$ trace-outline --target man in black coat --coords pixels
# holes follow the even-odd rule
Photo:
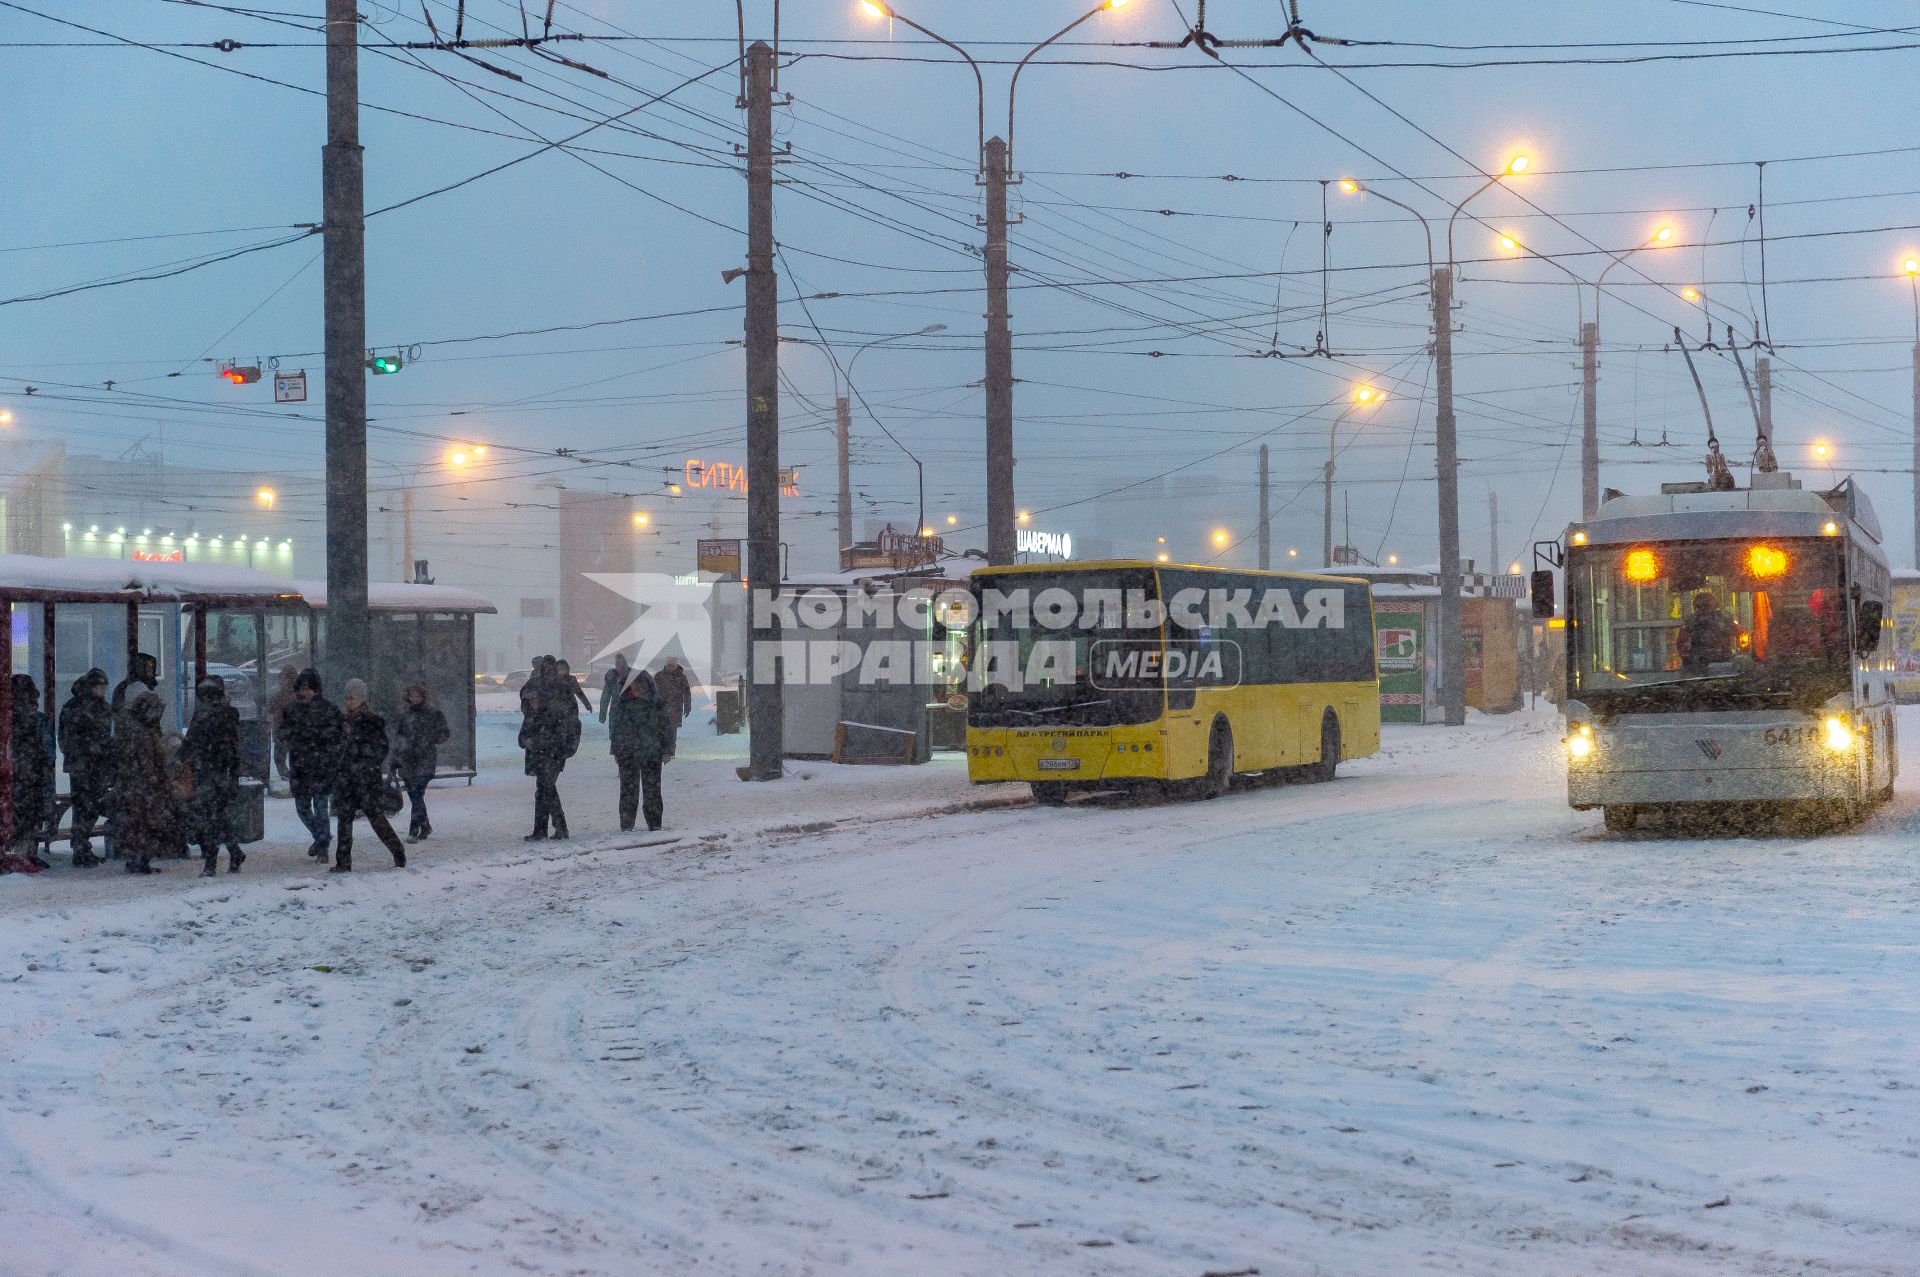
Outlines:
[[[526,841],[570,837],[557,786],[557,778],[579,745],[580,725],[572,691],[562,684],[556,663],[549,657],[543,663],[540,674],[526,685],[521,696],[523,719],[518,741],[525,753],[525,772],[536,779],[534,826]]]
[[[110,708],[116,712],[122,709],[130,696],[137,696],[141,690],[153,691],[158,688],[158,659],[148,653],[135,653],[132,671],[115,686],[111,694]]]
[[[677,749],[677,732],[692,710],[692,696],[689,678],[677,659],[670,656],[654,679],[664,707],[667,735],[664,758],[670,761]]]
[[[633,830],[637,808],[644,816],[648,831],[659,830],[663,819],[661,768],[670,738],[670,712],[658,693],[655,679],[643,671],[632,671],[631,678],[613,707],[609,720],[610,749],[617,765],[620,778],[618,808],[621,831]]]
[[[405,706],[395,720],[392,762],[406,787],[409,798],[409,841],[418,841],[431,836],[432,827],[425,803],[425,792],[437,770],[437,749],[451,736],[445,714],[433,703],[425,682],[412,682],[404,688]]]
[[[224,681],[210,675],[196,688],[196,706],[183,744],[181,759],[191,770],[192,789],[188,809],[189,838],[199,844],[203,860],[202,876],[215,876],[220,845],[225,844],[229,854],[229,872],[238,873],[246,856],[232,835],[230,813],[237,798],[240,763],[240,723],[237,709],[227,703]]]
[[[297,814],[313,838],[308,855],[321,860],[327,859],[330,843],[329,806],[343,743],[343,722],[340,710],[322,695],[322,681],[317,671],[308,667],[296,677],[294,699],[283,713],[288,749],[289,779]]]
[[[598,720],[602,723],[608,723],[610,710],[621,696],[629,680],[630,665],[624,652],[615,655],[613,666],[604,674],[600,701],[597,711]]]
[[[364,815],[374,833],[390,852],[396,869],[407,865],[404,848],[388,820],[385,807],[384,771],[390,749],[384,721],[367,703],[367,685],[358,678],[348,680],[344,692],[343,745],[333,793],[338,829],[337,853],[329,873],[350,873],[354,819]]]
[[[72,698],[59,710],[58,737],[72,794],[72,862],[75,867],[91,867],[102,862],[91,850],[91,837],[97,822],[107,814],[116,765],[113,738],[113,714],[107,703],[108,675],[96,667],[72,683]]]

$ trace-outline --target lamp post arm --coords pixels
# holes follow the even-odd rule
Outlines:
[[[1497,174],[1490,178],[1466,198],[1456,205],[1447,225],[1447,260],[1450,268],[1454,261],[1453,232],[1455,222],[1467,205],[1501,181],[1505,174]]]
[[[1380,199],[1403,210],[1421,223],[1426,240],[1427,259],[1429,268],[1428,277],[1430,282],[1435,266],[1431,225],[1425,216],[1411,206],[1391,196],[1366,186],[1365,193]]]
[[[1014,170],[1014,100],[1020,75],[1030,60],[1046,48],[1109,7],[1108,3],[1101,3],[1031,49],[1017,64],[1009,85],[1007,121],[1007,171],[1011,174]]]
[[[885,7],[885,15],[904,24],[957,53],[969,65],[976,79],[977,99],[977,145],[976,154],[984,163],[984,82],[978,62],[960,46],[900,13],[889,5]]]

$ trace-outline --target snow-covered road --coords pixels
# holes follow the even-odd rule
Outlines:
[[[1326,785],[1256,789],[1208,804],[1005,806],[1012,793],[968,789],[951,761],[901,772],[814,767],[779,787],[739,785],[718,742],[672,767],[668,832],[522,847],[523,779],[493,768],[473,790],[435,790],[437,836],[411,870],[316,879],[291,842],[217,882],[55,874],[1,880],[0,1157],[8,1273],[734,1274],[1909,1273],[1920,1271],[1920,914],[1910,798],[1841,837],[1614,838],[1564,804],[1550,718],[1390,732],[1387,752]],[[607,827],[604,761],[568,770],[575,829]]]

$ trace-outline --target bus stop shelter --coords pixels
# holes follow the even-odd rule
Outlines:
[[[190,712],[192,687],[210,674],[221,676],[242,719],[242,774],[265,782],[271,759],[262,674],[277,655],[310,648],[308,605],[291,582],[246,568],[171,561],[63,558],[0,554],[0,599],[9,623],[0,626],[0,670],[32,674],[40,682],[45,712],[54,719],[63,689],[92,667],[102,668],[116,683],[132,669],[136,652],[156,657],[168,727],[179,730]],[[12,750],[0,747],[0,847],[11,847],[14,835]],[[12,741],[12,697],[0,695],[0,742]]]
[[[390,723],[403,706],[404,687],[419,681],[448,719],[449,740],[440,748],[438,778],[472,778],[477,772],[474,617],[497,612],[495,606],[480,594],[450,586],[382,582],[369,585],[370,667],[365,676],[371,703]],[[315,613],[315,656],[325,648],[327,592],[324,580],[293,583]]]

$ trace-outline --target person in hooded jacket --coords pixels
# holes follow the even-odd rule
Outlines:
[[[338,830],[336,857],[329,873],[350,873],[354,819],[363,815],[375,834],[391,853],[396,869],[407,865],[404,847],[389,822],[384,807],[384,772],[389,753],[389,742],[384,721],[367,703],[367,685],[360,679],[349,679],[344,690],[343,746],[333,794]]]
[[[285,710],[294,700],[298,671],[292,666],[283,666],[279,672],[278,686],[266,704],[271,741],[272,764],[283,782],[289,780],[288,744],[284,719]]]
[[[114,742],[117,766],[115,816],[115,843],[129,873],[146,874],[157,872],[150,863],[153,857],[166,854],[174,839],[172,810],[173,784],[161,729],[165,705],[155,692],[142,688],[126,703],[124,713],[117,718]]]
[[[630,664],[624,652],[615,655],[613,666],[604,673],[597,718],[603,724],[608,722],[611,709],[621,696],[629,680]]]
[[[190,840],[199,844],[203,860],[202,877],[215,875],[220,847],[225,844],[229,854],[229,872],[238,873],[246,856],[232,834],[230,814],[239,792],[240,749],[240,724],[238,710],[227,702],[224,681],[211,676],[201,681],[196,690],[196,706],[186,734],[180,758],[192,775],[192,790],[187,809],[187,824]]]
[[[523,688],[521,700],[523,719],[518,741],[525,754],[525,772],[536,779],[534,826],[526,841],[568,838],[569,834],[556,780],[579,745],[580,724],[572,691],[562,685],[556,662],[549,658],[542,664],[541,673]]]
[[[432,827],[424,801],[425,792],[437,769],[437,748],[450,738],[450,731],[444,713],[432,703],[428,688],[420,681],[405,686],[405,707],[395,720],[394,731],[393,763],[405,786],[409,797],[409,841],[418,841],[431,836]]]
[[[331,838],[329,807],[343,745],[342,711],[324,697],[322,679],[317,671],[307,667],[295,679],[295,695],[282,714],[287,743],[289,779],[297,813],[312,839],[308,855],[321,860],[327,859]]]
[[[52,820],[56,790],[54,743],[51,725],[40,707],[36,682],[29,675],[13,674],[10,686],[12,705],[11,731],[13,832],[14,844],[11,853],[37,870],[51,867],[38,853],[37,844]]]
[[[594,708],[586,691],[579,680],[573,675],[569,662],[564,659],[557,659],[554,663],[554,673],[562,682],[563,689],[569,692],[583,710],[592,714]]]
[[[102,862],[91,850],[91,838],[97,821],[107,814],[114,778],[113,714],[107,703],[108,675],[95,667],[71,684],[72,698],[61,707],[58,720],[58,739],[69,780],[72,803],[72,862],[75,867],[90,867]]]
[[[118,712],[126,705],[130,696],[136,696],[142,690],[155,691],[158,686],[158,660],[148,653],[136,653],[131,672],[113,687],[110,703],[111,710]]]
[[[663,704],[667,736],[664,759],[670,762],[677,749],[677,733],[690,713],[693,705],[690,679],[676,657],[668,657],[662,669],[653,677]]]
[[[634,670],[609,716],[610,749],[620,773],[618,808],[621,831],[633,830],[637,808],[643,814],[648,831],[659,830],[663,821],[662,764],[670,739],[670,709],[657,690],[655,679],[644,671]]]

